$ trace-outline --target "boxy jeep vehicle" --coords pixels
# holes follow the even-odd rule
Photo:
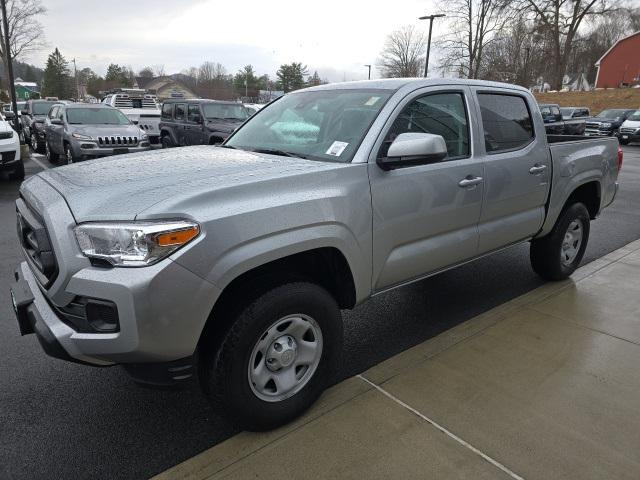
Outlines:
[[[241,124],[251,115],[250,111],[240,103],[199,99],[186,100],[182,99],[171,99],[163,102],[160,127],[162,147],[167,148],[177,146],[200,145],[216,145],[221,143]]]
[[[186,381],[195,374],[214,405],[247,429],[268,429],[286,423],[308,408],[326,387],[340,361],[343,332],[341,309],[351,309],[368,298],[521,242],[529,242],[532,268],[547,280],[565,279],[579,266],[589,239],[590,222],[615,198],[622,155],[616,138],[549,136],[532,93],[518,86],[474,80],[390,79],[318,86],[284,95],[251,117],[221,147],[197,146],[113,157],[41,172],[23,183],[16,203],[18,234],[25,259],[16,270],[12,296],[21,334],[35,333],[48,354],[71,361],[103,366],[120,364],[139,381],[163,384]]]

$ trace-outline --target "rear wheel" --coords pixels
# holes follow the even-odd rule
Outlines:
[[[236,315],[219,348],[215,347],[214,339],[201,345],[200,369],[203,388],[217,408],[226,415],[230,415],[241,427],[251,430],[266,430],[280,426],[294,419],[308,408],[326,388],[342,349],[342,321],[339,307],[331,295],[319,285],[296,281],[273,288],[250,303]]]
[[[533,269],[542,277],[548,280],[562,280],[568,278],[578,267],[584,254],[588,241],[590,229],[590,218],[589,213],[585,205],[581,203],[575,203],[565,208],[559,217],[552,231],[544,237],[531,241],[530,258]]]
[[[53,152],[50,146],[48,141],[46,141],[45,144],[45,155],[48,162],[56,165],[59,159],[59,155],[57,153]]]

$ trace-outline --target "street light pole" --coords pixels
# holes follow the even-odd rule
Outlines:
[[[427,19],[430,20],[429,28],[428,41],[426,57],[425,68],[424,73],[424,77],[427,78],[430,53],[431,38],[432,34],[433,20],[436,18],[444,17],[446,14],[434,14],[436,15],[431,15],[419,17],[419,20],[423,20]]]
[[[3,20],[3,24],[4,36],[3,40],[5,45],[5,53],[7,68],[7,72],[9,80],[9,86],[12,102],[12,109],[14,113],[14,130],[19,133],[20,129],[20,125],[17,107],[17,103],[13,70],[12,58],[11,54],[9,34],[5,0],[0,0]]]
[[[363,66],[368,67],[368,78],[370,81],[371,77],[371,65],[367,64],[366,64]]]

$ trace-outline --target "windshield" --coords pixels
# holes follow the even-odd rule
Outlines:
[[[59,102],[50,101],[52,102],[35,102],[32,104],[33,108],[33,114],[36,115],[46,115],[49,111],[51,107],[52,106],[58,103]]]
[[[118,110],[110,108],[73,108],[67,110],[67,120],[69,124],[80,124],[99,125],[103,124],[108,125],[126,125],[130,123],[126,116]]]
[[[560,108],[560,111],[563,117],[571,117],[573,113],[574,110],[569,108]]]
[[[640,110],[637,110],[631,114],[627,119],[627,120],[634,121],[640,121]]]
[[[259,111],[224,144],[246,150],[267,150],[283,152],[307,158],[347,162],[351,160],[368,129],[393,91],[368,89],[364,90],[344,89],[338,90],[304,91],[287,95]]]
[[[244,120],[250,115],[243,105],[239,104],[228,104],[206,103],[202,105],[205,118],[210,119],[221,119]]]
[[[610,109],[609,110],[605,110],[601,112],[597,115],[598,118],[615,119],[619,118],[620,117],[624,114],[624,110]]]

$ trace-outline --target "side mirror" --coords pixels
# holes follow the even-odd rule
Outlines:
[[[433,134],[415,132],[413,133],[403,133],[399,135],[390,146],[386,157],[379,158],[377,162],[380,168],[384,170],[390,170],[398,168],[433,163],[440,161],[448,155],[446,143],[442,136]]]
[[[63,123],[61,119],[57,118],[54,118],[50,120],[50,121],[52,125],[63,125]]]

